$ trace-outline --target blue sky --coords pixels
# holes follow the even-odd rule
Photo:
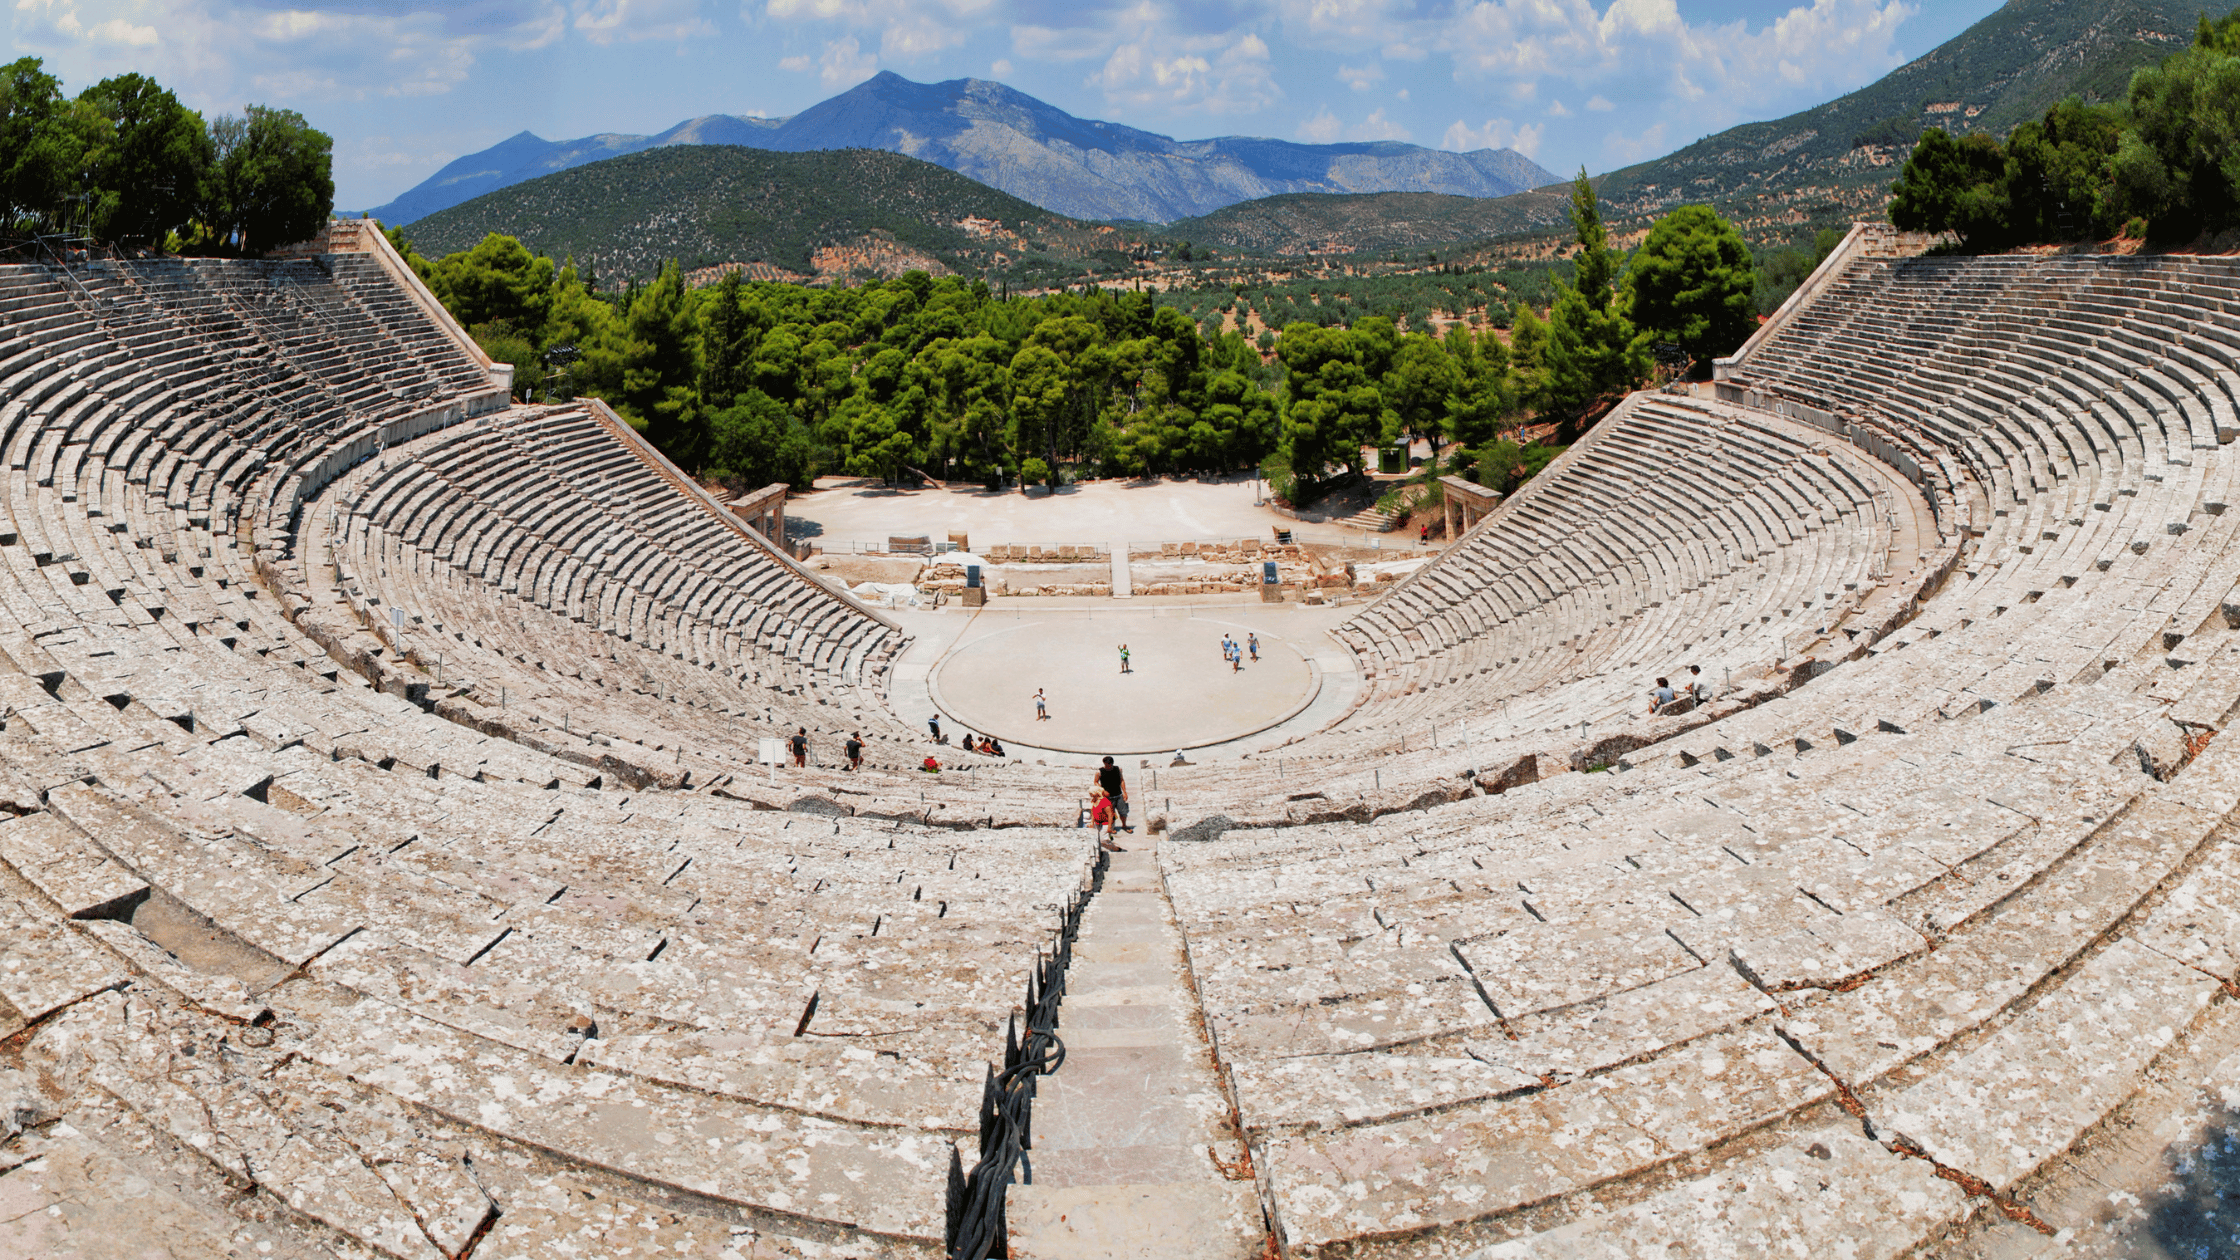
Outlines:
[[[351,210],[385,202],[450,160],[526,129],[553,140],[604,131],[649,133],[702,113],[790,115],[885,69],[922,81],[971,76],[998,79],[1071,112],[1186,138],[1239,133],[1312,141],[1389,138],[1449,149],[1514,146],[1558,173],[1605,170],[1663,153],[1741,121],[1781,116],[1865,84],[1998,8],[1995,0],[448,0],[14,0],[8,26],[13,56],[41,55],[71,90],[126,69],[151,74],[207,113],[258,103],[294,107],[336,138],[337,206]]]

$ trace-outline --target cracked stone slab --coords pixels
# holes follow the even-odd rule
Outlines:
[[[951,1158],[948,1135],[894,1127],[850,1125],[681,1090],[615,1073],[559,1064],[451,1029],[368,999],[330,1017],[332,1032],[313,1045],[312,1058],[334,1070],[470,1126],[568,1155],[587,1164],[790,1215],[910,1237],[939,1238],[942,1230],[941,1173]]]
[[[1794,1136],[1775,1150],[1690,1181],[1615,1212],[1476,1251],[1467,1260],[1753,1260],[1891,1260],[1911,1254],[1919,1240],[1970,1210],[1964,1191],[1937,1176],[1929,1163],[1895,1154],[1851,1128],[1831,1127]]]
[[[1797,929],[1776,936],[1743,942],[1732,948],[1734,964],[1756,984],[1767,990],[1782,991],[1812,987],[1831,988],[1927,949],[1927,938],[1890,916],[1870,908],[1856,908],[1846,914],[1821,914]]]
[[[1364,1234],[1382,1234],[1459,1224],[1644,1171],[1751,1126],[1787,1115],[1833,1093],[1824,1076],[1764,1028],[1747,1028],[1703,1038],[1656,1059],[1539,1092],[1455,1108],[1391,1123],[1272,1138],[1265,1143],[1266,1168],[1290,1246],[1316,1247]]]
[[[57,1009],[122,983],[127,975],[106,953],[52,913],[0,891],[0,995],[27,1021],[34,1021]]]
[[[0,858],[52,900],[66,916],[80,916],[124,904],[147,890],[147,883],[90,846],[76,831],[49,813],[37,813],[0,823]]]
[[[1570,1078],[1655,1053],[1775,1010],[1777,1005],[1728,966],[1707,966],[1564,1010],[1530,1016],[1508,1024],[1517,1041],[1489,1039],[1471,1042],[1471,1053],[1489,1061],[1507,1064],[1535,1078],[1546,1075]]]
[[[2240,979],[2240,845],[2229,841],[2218,843],[2193,872],[2140,922],[2127,929],[2129,935],[2147,947],[2176,960],[2226,980]]]
[[[1970,1053],[1875,1108],[1881,1128],[1914,1143],[1939,1162],[1978,1176],[2003,1191],[2068,1147],[2090,1126],[2136,1091],[2145,1066],[2188,1027],[2216,993],[2217,981],[2129,940],[2120,940],[2065,980],[2058,989]]]
[[[1507,1065],[1467,1056],[1368,1052],[1239,1062],[1232,1069],[1240,1112],[1247,1128],[1255,1132],[1277,1128],[1372,1123],[1436,1107],[1497,1097],[1540,1088],[1539,1078]]]

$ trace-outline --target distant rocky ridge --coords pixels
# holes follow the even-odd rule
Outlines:
[[[999,83],[969,79],[922,85],[887,72],[787,120],[712,115],[688,121],[654,137],[607,134],[554,143],[524,132],[488,150],[458,159],[404,195],[367,213],[387,223],[407,223],[511,184],[592,162],[671,144],[734,144],[786,152],[867,148],[903,153],[948,168],[1049,210],[1078,219],[1166,223],[1253,199],[1287,193],[1435,192],[1470,197],[1498,197],[1557,182],[1558,177],[1511,149],[1453,153],[1390,141],[1321,145],[1242,137],[1181,141],[1116,124],[1080,119]]]
[[[768,137],[785,120],[721,115],[710,115],[688,120],[652,137],[607,133],[566,141],[547,141],[525,130],[486,150],[456,159],[425,181],[385,205],[366,211],[367,215],[389,225],[409,223],[493,191],[556,172],[657,147],[674,145],[727,144],[769,148]]]

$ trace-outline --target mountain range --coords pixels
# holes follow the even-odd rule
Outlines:
[[[1186,142],[1113,123],[1081,119],[999,83],[968,78],[924,85],[886,72],[786,120],[714,115],[689,120],[655,136],[604,134],[553,143],[525,131],[491,148],[456,160],[387,205],[366,212],[385,223],[406,224],[506,186],[582,165],[659,147],[695,144],[729,144],[785,152],[877,148],[921,158],[1063,215],[1085,220],[1166,223],[1267,196],[1296,193],[1433,192],[1477,198],[1499,197],[1558,182],[1558,177],[1511,149],[1455,153],[1390,141],[1318,145],[1241,136]]]
[[[912,269],[996,276],[1022,287],[1069,280],[1091,271],[1113,274],[1128,270],[1144,243],[1114,228],[1068,219],[931,163],[883,150],[861,148],[788,153],[731,145],[664,145],[507,186],[416,221],[406,229],[415,247],[432,257],[470,248],[491,231],[517,238],[535,254],[574,261],[611,283],[651,278],[670,259],[682,263],[697,284],[712,282],[726,269],[742,270],[749,279],[795,281],[862,275],[895,276]]]

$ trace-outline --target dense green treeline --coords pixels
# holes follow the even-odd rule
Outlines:
[[[260,251],[309,238],[325,224],[332,208],[331,140],[294,112],[250,105],[242,115],[226,115],[207,122],[157,83],[139,74],[116,75],[69,98],[35,56],[0,66],[0,233],[75,235],[116,245],[227,253]]]
[[[2040,119],[2019,125],[2004,142],[1980,133],[1956,138],[1937,128],[1922,133],[1894,190],[1890,219],[1902,229],[1955,233],[1968,250],[1997,250],[2020,244],[2127,235],[2177,243],[2240,225],[2240,9],[2216,22],[2201,17],[2194,45],[2134,74],[2124,100],[2099,106],[2074,98],[2056,104]]]
[[[1572,206],[1581,246],[1570,280],[1552,280],[1545,318],[1524,301],[1502,311],[1507,330],[1456,324],[1439,337],[1379,314],[1358,314],[1343,325],[1295,319],[1263,345],[1208,327],[1150,293],[1092,289],[1026,298],[997,297],[984,282],[912,272],[892,281],[826,288],[727,279],[695,290],[673,262],[650,282],[607,294],[571,263],[557,264],[500,234],[431,263],[392,228],[389,238],[494,359],[517,365],[516,388],[527,400],[586,393],[604,398],[686,469],[708,477],[803,483],[821,473],[1056,484],[1079,475],[1138,476],[1264,468],[1281,496],[1302,501],[1334,474],[1363,471],[1363,450],[1413,438],[1485,452],[1528,420],[1578,418],[1648,379],[1653,347],[1668,342],[1699,358],[1731,350],[1752,328],[1755,272],[1737,231],[1702,206],[1668,215],[1630,259],[1610,247],[1591,188],[1581,175]]]

